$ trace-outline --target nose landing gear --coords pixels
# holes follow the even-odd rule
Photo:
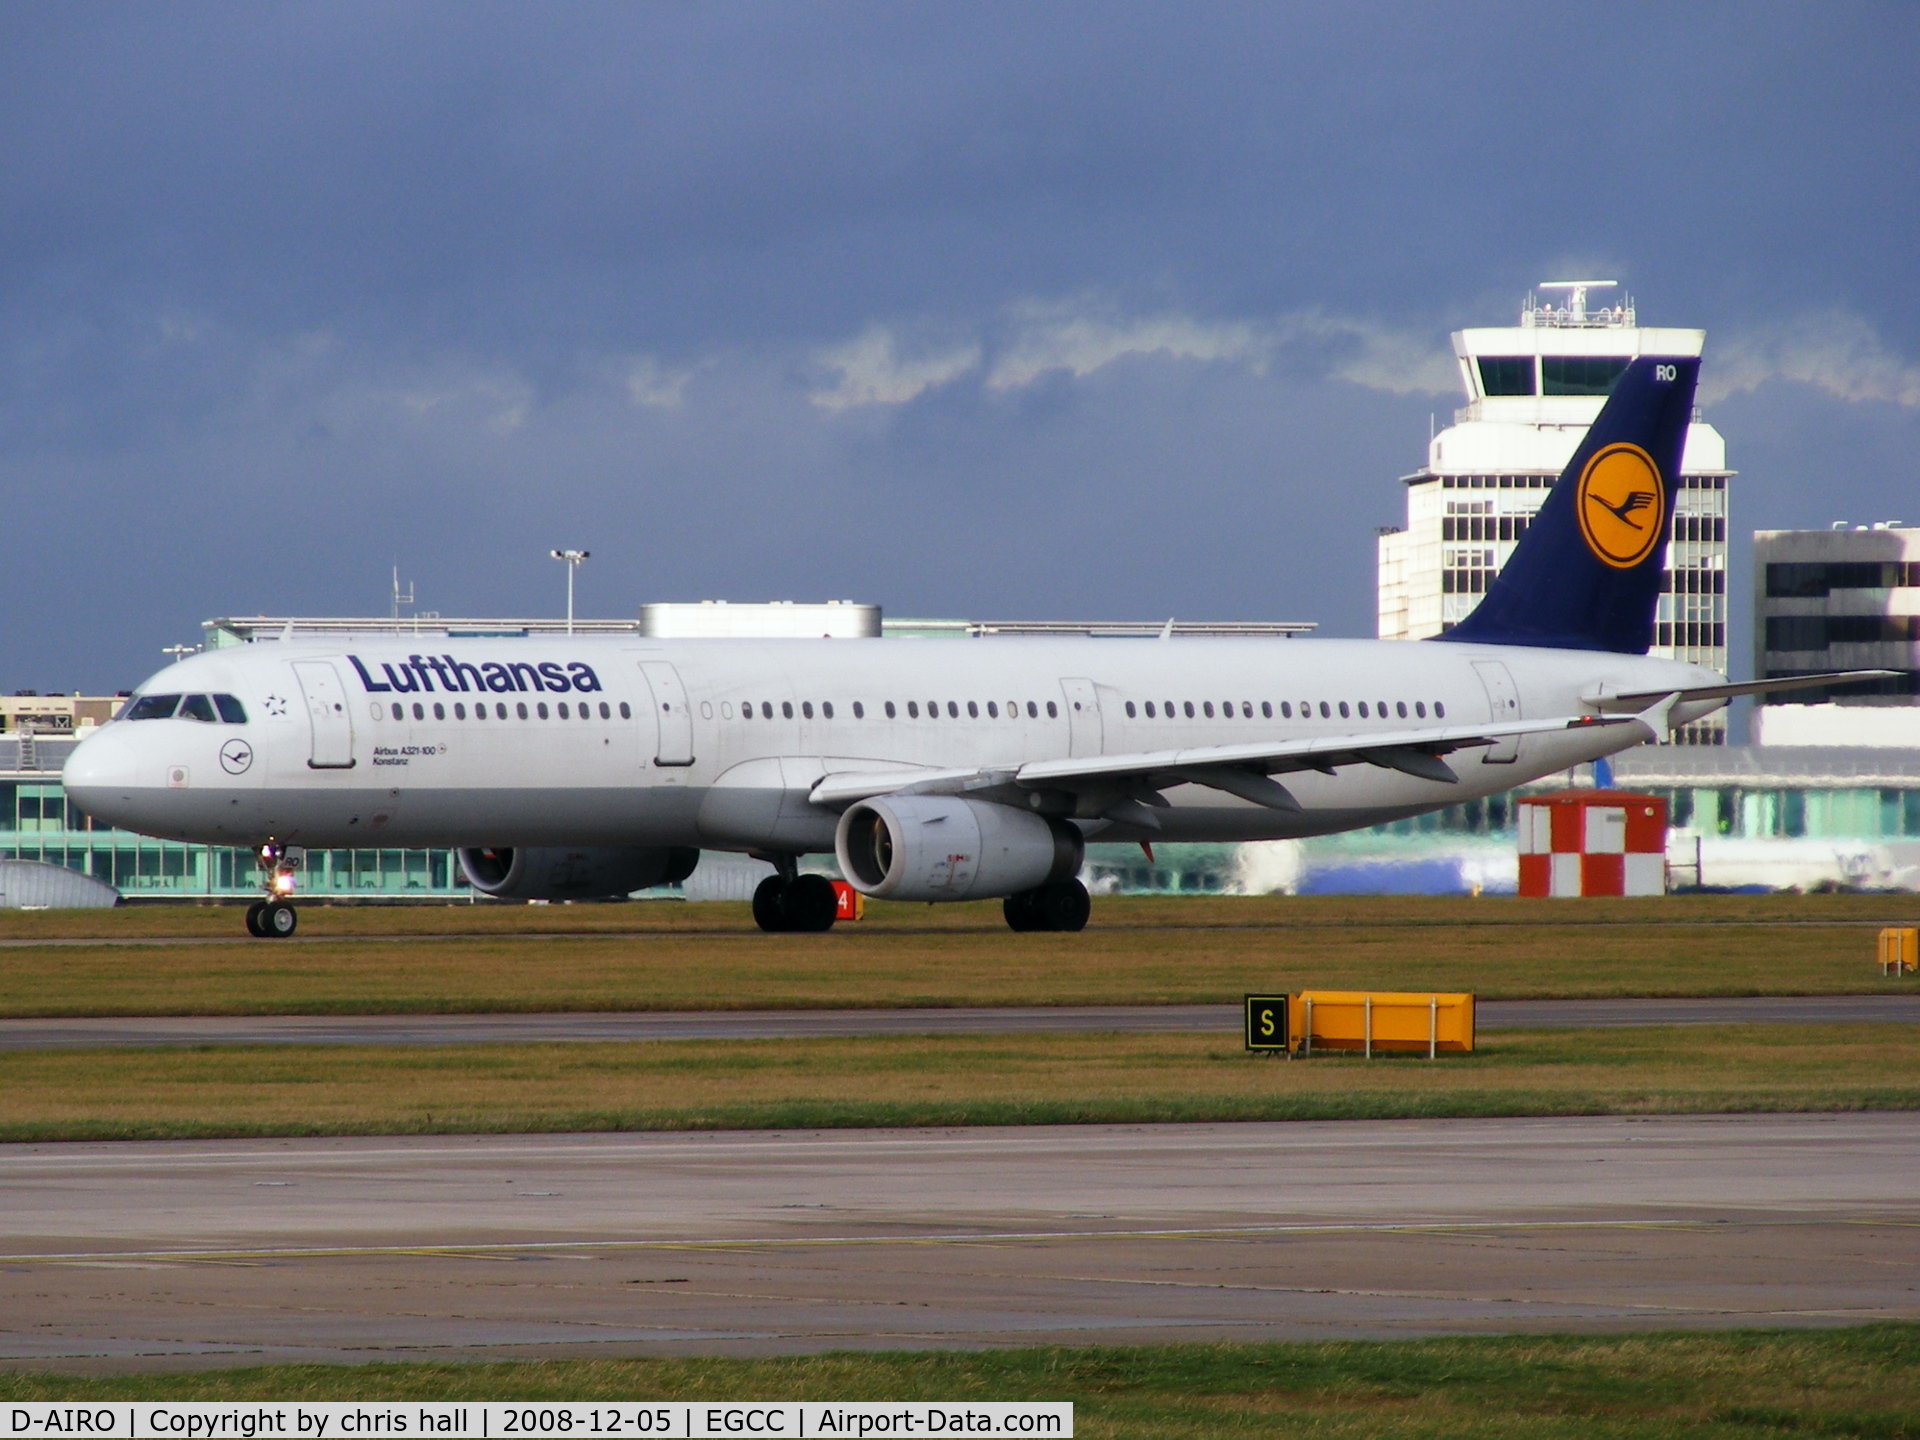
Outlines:
[[[292,902],[296,873],[304,861],[304,849],[267,843],[257,848],[256,857],[257,865],[265,875],[266,898],[252,903],[246,911],[245,923],[249,934],[259,938],[284,938],[292,935],[298,926],[298,915]]]

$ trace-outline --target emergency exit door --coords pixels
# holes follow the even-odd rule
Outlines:
[[[1064,678],[1060,681],[1066,702],[1069,727],[1069,753],[1071,757],[1096,756],[1104,753],[1103,723],[1096,687],[1089,678]]]
[[[345,691],[335,667],[327,661],[297,661],[292,666],[304,697],[311,722],[312,735],[309,768],[350,768],[354,766],[352,724]]]
[[[689,766],[694,762],[691,714],[684,688],[674,667],[666,662],[641,662],[640,668],[651,692],[657,725],[657,740],[654,764],[663,767]]]

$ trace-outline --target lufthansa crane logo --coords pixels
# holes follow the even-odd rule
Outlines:
[[[1664,487],[1658,468],[1644,450],[1627,442],[1604,446],[1585,464],[1574,495],[1581,534],[1594,555],[1611,568],[1629,569],[1643,562],[1659,544],[1664,516]]]

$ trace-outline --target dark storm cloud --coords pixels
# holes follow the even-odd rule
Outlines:
[[[1347,634],[1371,629],[1373,527],[1398,518],[1397,476],[1419,464],[1428,415],[1452,410],[1445,331],[1509,319],[1528,285],[1566,267],[1620,276],[1650,323],[1706,326],[1710,396],[1739,470],[1738,524],[1823,523],[1830,508],[1902,516],[1920,424],[1920,292],[1909,270],[1920,199],[1910,61],[1919,28],[1906,8],[1473,7],[1027,6],[13,5],[0,14],[0,423],[12,585],[33,616],[0,650],[14,684],[125,685],[211,613],[376,610],[396,558],[442,612],[551,611],[561,590],[549,545],[590,543],[582,603],[617,614],[650,597],[857,595],[899,613],[1304,616]]]

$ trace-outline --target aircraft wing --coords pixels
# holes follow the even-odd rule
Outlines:
[[[1167,806],[1159,790],[1188,782],[1208,786],[1275,810],[1296,811],[1302,807],[1273,775],[1308,769],[1330,774],[1339,766],[1367,763],[1448,785],[1459,778],[1441,757],[1456,750],[1487,746],[1505,738],[1599,726],[1640,725],[1655,739],[1664,733],[1671,701],[1663,695],[1640,715],[1612,717],[1581,716],[1494,724],[1453,726],[1037,761],[1015,766],[941,770],[828,773],[810,792],[811,802],[834,810],[882,794],[954,794],[1025,805],[1034,791],[1051,790],[1089,794],[1102,801],[1093,812],[1157,829],[1151,810]]]

